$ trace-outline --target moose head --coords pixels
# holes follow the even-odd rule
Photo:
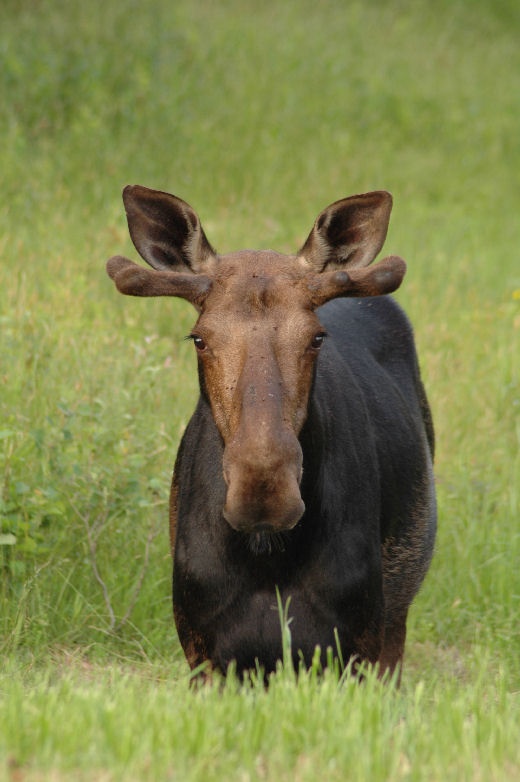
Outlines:
[[[272,251],[241,251],[219,256],[208,242],[197,213],[177,196],[139,186],[127,186],[123,193],[130,234],[137,251],[152,268],[148,269],[118,255],[108,260],[107,271],[121,293],[136,296],[178,296],[192,303],[199,316],[190,334],[198,357],[201,394],[209,405],[223,443],[222,471],[227,490],[223,514],[230,526],[245,533],[282,532],[294,528],[306,510],[300,492],[303,459],[299,436],[306,418],[316,363],[322,348],[326,349],[326,332],[320,323],[318,307],[337,297],[367,297],[390,293],[399,287],[406,269],[403,259],[392,255],[370,267],[385,240],[392,203],[390,194],[381,190],[336,201],[320,213],[300,252],[288,256]]]

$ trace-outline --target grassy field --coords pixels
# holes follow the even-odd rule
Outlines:
[[[0,168],[3,191],[0,218],[0,779],[14,780],[371,780],[512,780],[520,777],[520,380],[520,111],[520,12],[514,0],[294,2],[100,2],[3,0],[0,33]],[[198,394],[192,346],[183,341],[195,317],[188,304],[174,300],[132,300],[116,295],[103,262],[117,252],[137,258],[129,240],[120,194],[127,182],[175,192],[197,208],[212,244],[224,251],[250,246],[293,251],[303,242],[317,213],[330,202],[350,194],[383,187],[393,193],[395,206],[385,250],[404,256],[410,270],[397,297],[412,318],[437,430],[438,542],[430,574],[411,612],[403,687],[383,686],[369,673],[363,686],[312,671],[295,682],[291,671],[279,671],[267,692],[262,687],[192,690],[171,617],[167,498],[174,453]]]

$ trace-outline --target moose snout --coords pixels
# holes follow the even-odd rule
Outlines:
[[[246,453],[238,441],[229,445],[224,454],[224,476],[227,486],[226,500],[223,511],[224,518],[235,530],[243,532],[279,532],[291,530],[299,521],[306,509],[300,493],[300,484],[302,473],[302,452],[296,437],[293,442],[281,443],[284,447],[258,448]]]

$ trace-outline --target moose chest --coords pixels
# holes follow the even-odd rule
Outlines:
[[[225,673],[229,664],[235,660],[238,671],[262,667],[266,673],[275,670],[277,661],[283,658],[283,609],[287,609],[290,616],[289,628],[291,640],[291,648],[296,665],[300,656],[309,664],[317,645],[325,652],[327,647],[335,647],[336,638],[343,640],[342,647],[347,653],[350,643],[346,642],[348,631],[341,616],[339,595],[327,595],[291,583],[284,588],[253,588],[243,583],[227,584],[227,591],[219,590],[211,595],[207,592],[204,599],[200,583],[197,587],[189,579],[174,578],[174,597],[177,615],[190,616],[189,638],[195,639],[201,662],[208,659],[213,667]],[[188,636],[182,639],[186,643]]]
[[[179,633],[184,646],[198,663],[208,659],[213,667],[225,672],[229,663],[234,660],[239,671],[262,666],[266,673],[276,669],[276,661],[282,659],[282,612],[287,609],[290,619],[289,627],[294,665],[302,658],[308,665],[319,645],[323,664],[329,647],[336,653],[339,642],[345,660],[358,651],[365,628],[379,626],[383,609],[380,571],[377,556],[371,560],[353,539],[349,556],[316,542],[305,540],[305,518],[295,540],[290,540],[285,550],[268,550],[269,545],[284,547],[283,540],[264,543],[264,553],[251,552],[246,541],[231,537],[226,543],[207,534],[193,539],[191,521],[179,519],[173,582],[174,602]],[[368,650],[365,657],[375,661],[378,653]],[[343,541],[337,540],[341,551]]]

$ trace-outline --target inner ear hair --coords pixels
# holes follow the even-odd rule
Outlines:
[[[189,204],[176,196],[137,185],[127,185],[123,191],[123,197],[130,235],[137,250],[146,262],[156,270],[182,272],[190,270],[196,273],[209,271],[215,260],[215,252],[208,242],[197,214]]]
[[[311,231],[299,254],[303,261],[320,271],[327,269],[344,268],[348,270],[367,266],[371,263],[382,248],[387,232],[392,203],[391,194],[385,191],[375,191],[369,193],[353,196],[334,202],[319,214]]]

